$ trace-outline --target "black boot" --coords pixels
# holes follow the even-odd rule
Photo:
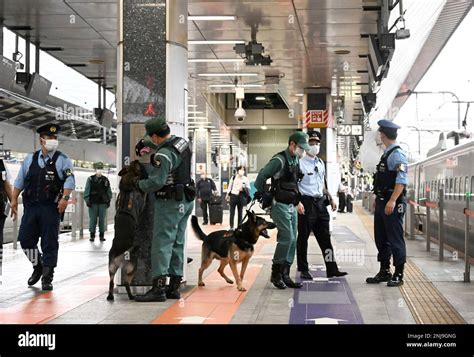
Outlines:
[[[400,265],[395,267],[395,271],[393,275],[389,281],[387,282],[387,286],[391,287],[395,287],[403,285],[403,280],[404,264],[402,264]]]
[[[101,242],[104,242],[106,239],[104,237],[105,234],[102,232],[103,233],[99,233],[99,237]]]
[[[43,267],[41,262],[39,260],[35,267],[31,276],[28,280],[28,285],[31,286],[35,285],[40,279],[42,275],[43,271]]]
[[[383,282],[388,282],[392,277],[392,275],[390,271],[390,262],[388,261],[384,261],[380,263],[380,270],[374,277],[370,277],[366,279],[366,283],[373,284],[377,284]]]
[[[95,238],[95,231],[93,234],[91,231],[90,235],[90,239],[88,239],[92,242],[94,242]]]
[[[300,288],[304,285],[303,284],[296,282],[293,281],[289,275],[290,273],[290,267],[292,267],[288,264],[283,264],[281,273],[282,279],[286,286],[292,288]]]
[[[54,268],[45,266],[43,269],[42,284],[42,290],[45,291],[49,291],[53,290],[53,286],[52,283],[54,275]]]
[[[271,281],[277,289],[284,289],[287,287],[282,279],[281,270],[282,265],[280,264],[273,264],[272,267]]]
[[[341,277],[346,275],[349,273],[341,271],[337,270],[335,270],[337,271],[327,272],[327,278],[337,277]]]
[[[139,295],[135,296],[135,301],[140,302],[162,302],[166,301],[165,286],[166,288],[166,276],[160,276],[153,279],[153,284],[152,288],[147,293],[143,295]]]
[[[169,284],[166,288],[166,297],[169,299],[180,299],[181,297],[179,290],[181,282],[181,276],[175,276],[171,275]]]
[[[313,275],[312,277],[311,273],[308,270],[300,272],[300,278],[303,280],[313,280]]]

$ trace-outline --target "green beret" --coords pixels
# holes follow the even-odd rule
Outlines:
[[[154,133],[158,132],[159,131],[166,126],[166,119],[162,117],[154,117],[145,122],[145,128],[148,135],[150,136]]]
[[[96,169],[102,169],[104,168],[104,164],[101,162],[97,162],[93,164],[93,168]]]
[[[308,143],[309,135],[301,131],[297,131],[289,137],[289,141],[293,141],[294,142],[300,147],[306,151],[310,151],[310,147]]]

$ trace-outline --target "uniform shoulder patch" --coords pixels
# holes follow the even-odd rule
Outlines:
[[[396,166],[396,171],[403,172],[407,172],[407,165],[405,164],[399,164],[397,165]]]
[[[150,159],[152,166],[156,168],[160,168],[161,166],[160,156],[156,155],[158,154],[153,154]]]
[[[69,177],[74,175],[72,170],[68,168],[69,169],[64,170],[64,173],[66,177]]]
[[[180,153],[183,153],[184,151],[188,146],[188,142],[183,138],[176,138],[178,139],[174,140],[172,144],[175,149]]]

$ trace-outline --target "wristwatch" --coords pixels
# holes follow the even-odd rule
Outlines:
[[[68,195],[66,195],[61,198],[67,201],[70,199],[70,196]]]

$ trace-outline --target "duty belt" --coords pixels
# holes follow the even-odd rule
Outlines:
[[[313,200],[313,201],[317,202],[323,199],[324,199],[324,195],[322,196],[316,197],[304,195],[302,195],[302,198],[307,199]]]

